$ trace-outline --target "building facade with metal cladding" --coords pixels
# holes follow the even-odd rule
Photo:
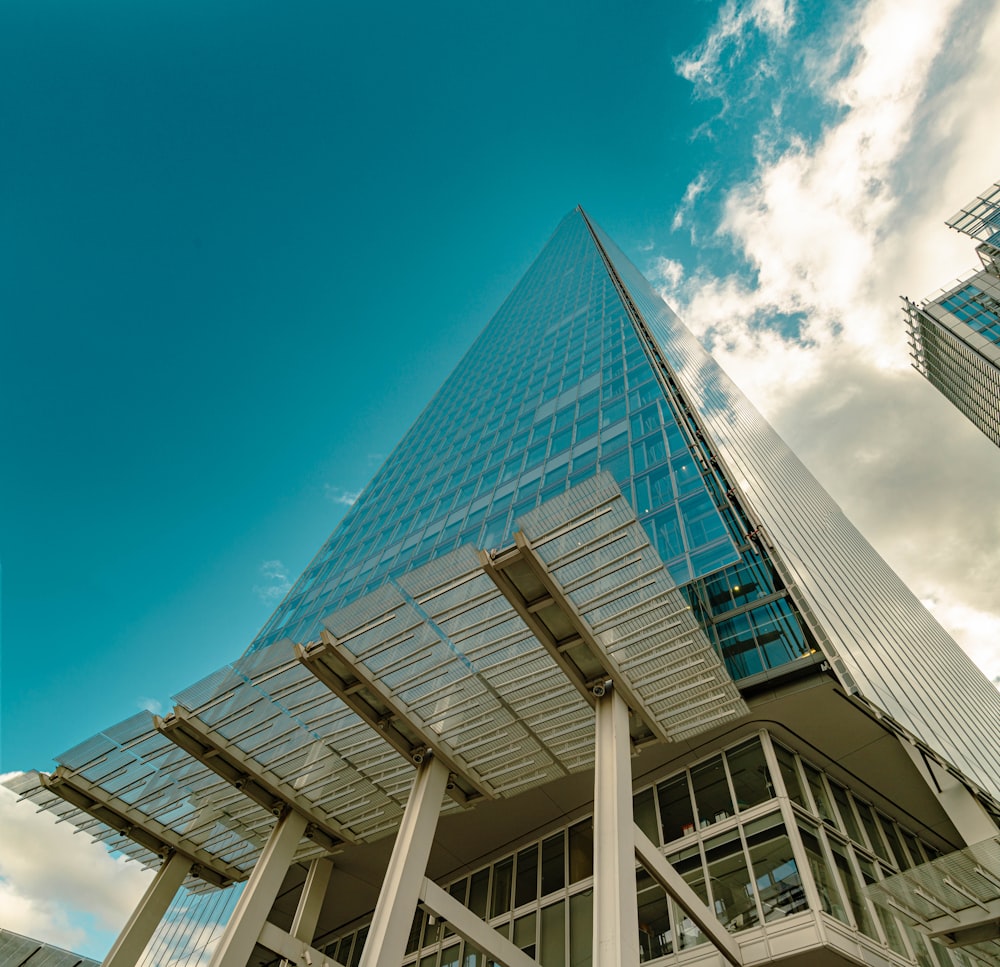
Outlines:
[[[97,962],[59,947],[29,938],[0,927],[0,963],[6,967],[98,967]]]
[[[582,967],[597,964],[1000,964],[1000,763],[1000,695],[897,578],[613,242],[578,209],[565,217],[546,247],[241,657],[177,696],[172,714],[121,722],[64,754],[55,773],[17,779],[16,791],[160,873],[105,965],[412,967]]]
[[[977,252],[983,267],[933,296],[918,303],[903,297],[904,311],[914,368],[994,443],[1000,447],[1000,183],[995,183],[947,221],[949,226],[977,240]]]

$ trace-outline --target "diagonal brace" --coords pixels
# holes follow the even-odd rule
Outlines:
[[[636,854],[642,865],[665,891],[690,917],[727,961],[735,967],[742,967],[743,961],[739,947],[716,915],[700,898],[636,824],[634,830]]]
[[[447,922],[454,932],[505,967],[538,967],[537,963],[509,940],[474,914],[469,909],[426,877],[420,891],[420,899],[427,908]]]

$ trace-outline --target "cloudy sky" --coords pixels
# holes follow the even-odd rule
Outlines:
[[[942,221],[999,175],[1000,8],[990,0],[800,0],[505,3],[500,10],[390,4],[351,11],[318,1],[282,11],[260,2],[71,4],[62,0],[7,0],[0,10],[0,124],[7,146],[0,159],[0,551],[2,555],[2,770],[51,769],[53,756],[140,708],[169,708],[171,694],[237,656],[570,208],[581,203],[662,290],[870,539],[992,679],[1000,676],[1000,453],[909,368],[898,295],[925,296],[975,264],[974,246]],[[146,877],[0,795],[0,925],[101,957]]]

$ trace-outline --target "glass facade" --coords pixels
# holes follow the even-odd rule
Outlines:
[[[44,942],[39,941],[0,927],[0,964],[21,967],[99,967],[98,962]]]
[[[819,912],[860,933],[870,949],[895,963],[951,965],[965,963],[961,956],[929,943],[899,919],[869,903],[863,887],[935,855],[919,838],[804,758],[760,732],[634,792],[635,819],[731,933],[760,928],[797,916],[815,917]],[[449,892],[545,967],[588,967],[591,963],[593,842],[591,817],[583,817],[543,836],[446,885]],[[710,941],[640,866],[636,871],[639,949],[642,963],[668,957]],[[404,964],[416,967],[486,966],[489,961],[424,911],[415,913]],[[325,942],[325,951],[348,967],[359,957],[367,928],[363,923]]]
[[[790,591],[793,602],[845,687],[857,691],[995,795],[1000,794],[1000,760],[981,756],[985,728],[990,729],[990,743],[1000,746],[1000,694],[874,550],[793,453],[610,239],[594,226],[594,231],[622,285],[621,291],[635,325],[652,357],[660,360],[667,399],[699,429],[726,486],[729,502],[751,525],[752,547],[761,549]],[[748,622],[722,630],[734,640],[752,638],[755,652],[765,656],[768,632],[782,628],[781,615],[775,615],[773,625],[759,628]],[[984,713],[974,719],[959,712],[971,702]]]
[[[1000,302],[977,286],[968,284],[940,301],[939,305],[948,312],[965,323],[971,331],[980,334],[991,343],[1000,344]]]
[[[739,560],[733,536],[738,531],[725,498],[665,400],[657,377],[580,214],[573,212],[562,222],[554,237],[304,573],[251,647],[260,648],[285,635],[301,642],[317,635],[323,614],[466,542],[487,549],[510,543],[517,519],[539,504],[605,468],[616,477],[674,580],[680,585]]]
[[[628,260],[579,210],[568,214],[538,258],[250,646],[257,649],[285,636],[301,642],[317,637],[323,614],[466,542],[488,549],[508,544],[519,517],[553,495],[605,468],[615,476],[675,581],[681,585],[736,679],[750,678],[822,649],[847,688],[855,688],[987,788],[1000,793],[1000,765],[977,754],[984,738],[978,726],[951,712],[971,697],[1000,721],[1000,696],[877,554]]]
[[[987,788],[1000,793],[1000,763],[978,754],[985,744],[1000,745],[1000,735],[984,735],[983,723],[1000,721],[1000,696],[875,553],[801,464],[613,243],[578,210],[567,215],[541,254],[306,569],[250,646],[255,651],[286,637],[301,642],[317,638],[325,615],[465,543],[489,550],[510,544],[519,519],[539,504],[602,470],[611,471],[672,577],[738,682],[785,673],[804,657],[822,652],[847,688],[857,690]],[[924,963],[928,954],[901,925],[870,909],[859,887],[903,862],[916,862],[917,840],[787,750],[755,739],[719,753],[636,793],[636,819],[730,930],[763,929],[783,918],[821,910],[902,958]],[[592,829],[586,820],[570,824],[449,886],[454,894],[547,964],[590,965],[592,909]],[[637,872],[640,946],[646,961],[705,943],[699,930],[644,873]],[[421,914],[414,921],[407,962],[424,967],[484,965],[486,959]],[[178,945],[184,918],[194,924],[200,951],[208,950],[229,908],[207,911],[215,896],[177,899]],[[352,967],[362,955],[363,924],[328,947],[340,963]],[[984,710],[977,723],[958,712],[972,702]],[[174,922],[167,918],[153,945]]]
[[[955,289],[939,299],[920,305],[904,299],[904,306],[915,368],[995,444],[1000,446],[1000,281],[991,271],[981,271],[970,282]]]
[[[942,295],[917,303],[905,298],[903,302],[914,367],[996,445],[1000,447],[1000,185],[1000,181],[989,187],[948,220],[947,225],[979,241],[976,250],[984,269]]]

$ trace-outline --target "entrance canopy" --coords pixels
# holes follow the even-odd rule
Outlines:
[[[514,546],[488,553],[463,546],[327,616],[322,640],[299,646],[287,640],[242,657],[175,696],[175,710],[164,718],[135,715],[60,756],[53,775],[31,773],[9,783],[17,792],[141,863],[156,868],[165,854],[180,854],[194,862],[188,884],[220,886],[248,878],[277,819],[293,811],[305,819],[307,829],[294,857],[300,862],[396,832],[412,786],[414,767],[429,753],[449,767],[447,809],[471,808],[477,800],[506,798],[594,765],[594,702],[611,686],[626,701],[632,745],[686,738],[748,714],[738,690],[609,474],[600,474],[522,517]]]

